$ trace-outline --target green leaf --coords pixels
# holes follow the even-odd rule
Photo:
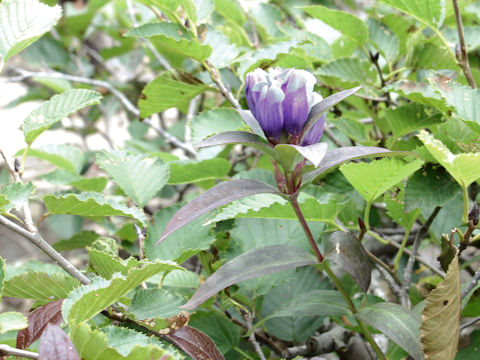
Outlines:
[[[369,31],[369,41],[373,42],[378,50],[385,58],[389,62],[393,61],[396,57],[399,51],[399,40],[396,34],[386,25],[372,18],[368,18],[367,23]]]
[[[466,348],[463,349],[458,352],[455,358],[455,360],[474,360],[478,359],[480,352],[480,331],[478,330],[474,330],[470,335],[471,341],[470,345]]]
[[[3,0],[0,5],[0,19],[3,19],[0,23],[0,56],[4,59],[0,59],[0,71],[7,60],[14,55],[21,51],[39,38],[53,27],[61,17],[62,11],[60,6],[50,7],[36,0]]]
[[[159,272],[163,272],[182,268],[175,263],[171,262],[143,262],[140,266],[129,269],[126,276],[116,273],[111,280],[106,280],[102,278],[96,278],[90,284],[79,287],[70,292],[64,302],[62,309],[63,318],[68,321],[78,323],[85,322],[135,288],[141,283]]]
[[[206,60],[212,52],[212,48],[208,45],[202,45],[193,33],[177,23],[169,22],[163,21],[165,22],[155,22],[142,25],[131,30],[123,35],[127,37],[134,37],[151,38],[154,44],[163,51],[178,53],[185,56],[191,57],[197,60],[202,61]]]
[[[35,192],[35,188],[31,182],[25,184],[18,182],[4,187],[0,190],[0,194],[3,195],[7,202],[4,204],[3,209],[8,212],[15,208],[15,209],[20,210],[21,208]]]
[[[322,79],[326,83],[333,86],[350,87],[360,85],[374,85],[378,83],[378,77],[376,69],[372,63],[356,58],[340,58],[331,61],[319,68],[316,72]]]
[[[92,244],[95,240],[99,238],[99,235],[92,231],[83,231],[67,239],[63,239],[56,242],[52,245],[55,250],[60,251],[64,251],[78,249],[83,248]]]
[[[329,25],[343,34],[358,45],[364,45],[368,38],[368,27],[364,22],[353,14],[342,11],[332,9],[319,5],[311,6],[301,7],[305,12]]]
[[[77,180],[71,181],[69,184],[75,187],[81,191],[88,192],[100,192],[104,190],[107,184],[108,180],[106,177],[93,177],[91,178],[80,178]]]
[[[210,135],[218,134],[223,132],[240,130],[245,128],[245,124],[237,111],[232,109],[216,108],[211,110],[202,112],[191,120],[188,125],[191,129],[192,143],[195,145],[199,143]]]
[[[381,0],[385,3],[411,16],[426,25],[434,29],[436,29],[442,25],[445,15],[445,2],[438,0],[426,0],[422,1],[412,0]]]
[[[101,94],[95,91],[83,89],[72,89],[58,95],[53,96],[51,99],[45,102],[38,108],[30,113],[24,121],[22,126],[26,143],[30,144],[43,132],[59,121],[73,113],[87,106],[99,103],[102,98]]]
[[[425,307],[422,312],[422,319],[420,329],[422,347],[427,359],[436,359],[453,360],[458,349],[458,345],[460,330],[461,295],[460,276],[458,261],[458,256],[455,256],[449,266],[445,279],[433,290],[427,295]]]
[[[408,163],[400,159],[394,158],[387,158],[380,160],[375,160],[368,163],[364,162],[360,163],[351,163],[342,165],[340,169],[343,174],[366,201],[370,203],[390,188],[420,168],[423,161],[416,159]]]
[[[134,155],[124,151],[111,152],[103,151],[97,154],[96,161],[99,166],[104,169],[131,199],[138,205],[142,207],[160,191],[166,183],[169,177],[169,166],[165,164],[157,157],[149,157],[145,155]]]
[[[148,289],[140,289],[137,291],[132,299],[128,310],[130,314],[134,315],[137,320],[154,319],[166,319],[177,314],[182,310],[178,308],[186,302],[186,298],[180,295],[168,291],[164,289],[154,288]]]
[[[209,250],[211,243],[216,239],[210,232],[210,226],[202,226],[205,216],[198,218],[172,234],[158,245],[154,245],[160,237],[167,224],[179,208],[179,206],[173,206],[158,211],[154,216],[153,221],[153,225],[150,225],[145,243],[145,253],[147,258],[151,260],[157,259],[164,260],[173,260],[179,263],[182,263],[202,250]]]
[[[196,162],[192,161],[187,161],[171,162],[168,164],[170,167],[170,177],[167,183],[170,184],[183,184],[194,183],[207,180],[225,179],[230,171],[231,166],[230,162],[224,159],[215,158],[213,159],[209,159]]]
[[[28,155],[45,160],[58,167],[74,173],[79,174],[81,171],[85,161],[85,154],[77,147],[65,144],[51,144],[35,149],[28,149]]]
[[[241,26],[242,26],[246,19],[245,15],[239,3],[235,0],[215,0],[215,11],[217,12],[227,19],[232,21]]]
[[[0,334],[3,334],[9,331],[16,330],[20,330],[26,328],[28,325],[28,321],[26,317],[22,314],[18,312],[5,312],[0,314]]]
[[[416,220],[419,214],[420,210],[419,208],[415,208],[407,213],[405,210],[405,203],[404,199],[405,195],[405,192],[402,187],[399,192],[385,193],[384,199],[386,206],[388,215],[398,224],[408,230],[412,227]],[[435,188],[430,188],[430,192],[437,192],[437,190],[431,191]],[[411,177],[413,178],[417,172]],[[424,194],[420,195],[424,197]]]
[[[147,220],[142,210],[134,207],[127,207],[127,206],[106,198],[102,195],[98,193],[86,193],[61,195],[57,196],[53,195],[48,195],[44,197],[44,202],[46,207],[51,214],[69,214],[90,217],[119,216],[123,216],[136,219],[143,224],[147,224]]]
[[[192,288],[197,288],[200,284],[200,279],[199,275],[194,272],[187,270],[173,270],[166,275],[163,280],[163,285],[167,287],[176,288],[183,288],[187,289]]]
[[[223,68],[229,66],[238,55],[239,51],[235,45],[230,43],[230,40],[221,32],[217,30],[209,25],[207,25],[207,33],[205,39],[205,43],[210,45],[213,50],[208,59],[211,64],[217,68]]]
[[[113,274],[120,273],[126,275],[129,267],[136,266],[139,264],[137,260],[133,258],[129,258],[132,260],[129,265],[128,260],[125,260],[126,264],[117,256],[94,248],[88,247],[87,249],[91,266],[93,267],[98,274],[104,278],[108,279],[112,278]]]
[[[358,313],[354,315],[356,319],[360,320],[376,328],[405,350],[416,360],[423,360],[423,354],[419,338],[419,334],[420,318],[414,313],[404,308],[397,304],[384,302],[380,302],[362,308]]]
[[[421,130],[418,136],[428,150],[432,155],[449,173],[464,189],[480,177],[480,173],[478,170],[480,167],[480,152],[472,153],[452,154],[448,148],[440,141],[435,138],[424,130]]]
[[[38,300],[48,302],[66,297],[70,290],[79,285],[79,282],[64,272],[59,272],[51,273],[36,271],[29,271],[12,277],[5,281],[3,295],[5,296]]]

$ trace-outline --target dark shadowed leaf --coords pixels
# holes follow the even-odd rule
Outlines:
[[[251,195],[263,193],[268,193],[279,194],[278,190],[267,184],[251,179],[243,179],[222,183],[212,188],[203,193],[180,209],[172,218],[167,225],[157,244],[159,243],[169,235],[178,229],[204,214],[212,210],[235,200]]]
[[[63,321],[61,310],[63,302],[63,299],[61,299],[47,304],[43,306],[39,307],[29,314],[28,319],[28,327],[18,332],[17,336],[16,347],[20,349],[26,349],[34,342],[39,339],[48,324],[58,325]]]
[[[201,360],[205,359],[214,360],[223,360],[223,357],[212,340],[205,334],[199,330],[188,326],[184,326],[165,336],[172,341],[172,342],[195,360]]]
[[[371,274],[370,261],[361,243],[353,234],[340,231],[336,231],[329,238],[329,246],[327,258],[340,265],[347,273],[351,275],[357,284],[366,292],[370,284]]]
[[[233,259],[221,267],[212,275],[206,280],[187,303],[180,308],[193,309],[221,290],[233,284],[246,280],[289,269],[314,264],[318,262],[314,255],[300,248],[284,245],[274,245],[251,250]]]
[[[381,302],[362,308],[354,317],[378,329],[409,353],[415,360],[423,360],[423,354],[419,338],[419,332],[420,320],[416,314],[394,303]]]
[[[79,356],[72,342],[61,328],[56,325],[48,324],[40,339],[39,352],[39,360],[80,360]]]
[[[318,168],[304,175],[303,180],[303,186],[313,181],[318,176],[330,168],[346,161],[364,157],[375,157],[398,156],[402,156],[413,155],[413,153],[402,151],[391,151],[387,149],[378,147],[354,146],[356,147],[345,147],[333,149],[328,151],[318,167]]]
[[[264,139],[266,139],[264,132],[260,125],[250,110],[243,110],[239,109],[241,110],[237,110],[240,115],[245,123],[250,127],[254,133],[258,135]]]
[[[272,147],[267,144],[263,138],[258,135],[249,132],[241,131],[228,131],[210,137],[204,140],[197,145],[197,147],[205,147],[218,145],[233,144],[241,144],[253,147],[258,149],[264,152],[269,155],[276,160],[276,155]]]

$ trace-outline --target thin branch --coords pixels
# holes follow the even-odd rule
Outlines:
[[[338,147],[345,147],[346,145],[342,143],[340,139],[338,139],[338,138],[329,127],[325,127],[324,130],[325,135]]]
[[[146,124],[153,129],[163,137],[164,137],[166,141],[172,145],[182,149],[183,150],[188,154],[194,157],[196,156],[196,152],[190,144],[188,144],[184,143],[174,136],[169,133],[165,130],[159,126],[158,126],[153,123],[152,122],[150,118],[145,118],[142,122]]]
[[[468,286],[462,291],[462,295],[461,296],[462,300],[477,286],[478,282],[480,279],[480,269],[478,270],[477,270],[474,276]]]
[[[460,326],[460,330],[462,330],[472,325],[473,325],[479,321],[480,321],[480,316],[477,317],[471,320]]]
[[[248,338],[249,341],[253,347],[255,351],[261,360],[266,360],[265,356],[262,350],[260,345],[257,341],[255,337],[255,332],[251,331],[253,326],[253,315],[249,313],[245,313],[243,317],[246,323],[247,328],[247,332],[251,332],[251,333]]]
[[[215,83],[222,94],[232,105],[235,109],[239,110],[242,108],[241,107],[238,101],[233,95],[231,91],[229,91],[223,83],[220,75],[217,69],[207,60],[203,63],[209,73],[212,79]]]
[[[5,344],[0,344],[0,356],[14,356],[21,357],[29,359],[39,359],[39,354],[37,353],[24,350],[17,349],[9,346]]]
[[[457,56],[457,61],[459,65],[462,69],[467,80],[471,88],[477,88],[476,84],[471,72],[464,36],[462,20],[458,4],[458,0],[452,0],[455,14],[460,45],[460,55],[457,51],[456,58]]]

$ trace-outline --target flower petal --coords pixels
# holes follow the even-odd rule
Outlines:
[[[282,131],[284,122],[282,102],[284,100],[285,96],[282,90],[276,86],[264,86],[257,103],[257,112],[256,117],[267,137],[272,137],[279,140]]]
[[[308,132],[303,140],[301,145],[303,146],[307,146],[318,143],[320,140],[322,136],[326,121],[326,114],[323,114],[320,118],[312,127]]]

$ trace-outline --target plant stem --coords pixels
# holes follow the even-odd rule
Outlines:
[[[301,224],[313,250],[317,258],[322,264],[323,269],[325,270],[327,274],[334,283],[337,289],[345,299],[349,307],[353,314],[357,313],[358,311],[355,306],[350,297],[341,283],[329,266],[328,261],[322,261],[325,259],[320,252],[301,210],[298,204],[297,198],[298,194],[290,195],[290,201]],[[357,323],[366,339],[370,344],[377,355],[382,360],[386,360],[385,356],[373,338],[365,324],[356,318]]]
[[[0,356],[12,356],[21,357],[29,359],[39,359],[39,357],[38,353],[36,353],[11,347],[5,344],[0,344]]]
[[[399,266],[399,263],[406,245],[410,234],[411,228],[409,229],[407,229],[402,240],[402,242],[399,250],[396,255],[394,262],[394,267],[395,271],[397,271]]]
[[[468,222],[469,202],[468,191],[468,187],[466,186],[462,186],[463,198],[463,209],[462,222],[463,224],[467,224]]]

